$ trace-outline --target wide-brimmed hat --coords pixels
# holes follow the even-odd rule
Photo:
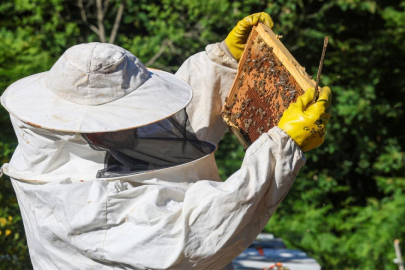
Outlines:
[[[192,97],[192,91],[189,85],[179,78],[167,72],[156,70],[149,70],[130,52],[120,47],[111,44],[99,43],[89,43],[74,46],[68,49],[53,66],[50,71],[37,74],[24,78],[10,85],[1,97],[1,104],[13,115],[19,119],[31,125],[47,129],[70,132],[90,133],[116,131],[140,127],[169,117],[184,108],[190,101]]]

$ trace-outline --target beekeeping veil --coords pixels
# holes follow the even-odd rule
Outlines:
[[[190,126],[185,108],[193,96],[191,89],[185,82],[173,75],[159,70],[149,70],[131,53],[115,45],[99,43],[89,43],[71,47],[59,58],[50,71],[33,75],[15,82],[4,93],[1,98],[2,105],[9,111],[20,144],[12,159],[19,158],[21,162],[10,162],[18,171],[31,175],[41,175],[43,179],[53,179],[55,175],[71,175],[76,173],[76,179],[83,178],[106,177],[168,167],[180,164],[197,159],[213,151],[214,146],[207,142],[199,141]]]

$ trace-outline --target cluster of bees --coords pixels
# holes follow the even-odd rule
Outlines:
[[[245,78],[249,78],[247,85],[249,94],[242,96],[235,93],[232,104],[226,105],[223,113],[234,123],[240,123],[239,126],[245,134],[244,136],[251,141],[252,130],[258,133],[253,137],[257,137],[265,131],[265,126],[267,126],[267,130],[277,124],[283,115],[280,109],[281,105],[286,109],[291,102],[295,101],[297,94],[295,80],[290,75],[281,62],[273,53],[273,48],[266,44],[261,37],[257,37],[256,40],[258,49],[251,51],[255,41],[252,41],[252,45],[247,50],[247,56],[238,79],[238,89],[244,86]],[[279,97],[283,101],[279,104]],[[235,104],[239,104],[238,105],[234,111]],[[255,93],[251,92],[252,89]]]

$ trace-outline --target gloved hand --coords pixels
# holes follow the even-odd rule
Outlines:
[[[274,24],[270,16],[264,12],[256,13],[248,16],[238,22],[238,23],[228,35],[226,39],[225,38],[225,43],[233,57],[238,61],[241,57],[247,41],[249,35],[252,28],[261,22],[272,28]]]
[[[315,92],[313,88],[308,89],[303,95],[299,97],[295,103],[290,104],[287,110],[285,110],[283,115],[279,122],[278,127],[285,131],[299,146],[303,152],[308,151],[317,147],[323,143],[326,130],[326,124],[327,124],[331,114],[331,108],[330,106],[332,98],[332,94],[329,87],[323,87],[319,94],[318,100],[314,104],[310,105],[313,99]]]

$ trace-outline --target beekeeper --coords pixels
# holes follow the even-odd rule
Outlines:
[[[261,136],[247,151],[241,168],[224,182],[220,181],[213,154],[226,129],[220,112],[236,73],[237,64],[252,26],[261,21],[271,27],[273,23],[267,14],[258,12],[240,21],[224,42],[207,46],[206,50],[190,57],[174,75],[158,70],[148,69],[130,52],[112,44],[92,43],[73,46],[64,53],[49,71],[27,77],[12,84],[1,97],[1,103],[8,110],[19,143],[9,163],[1,168],[11,179],[20,206],[32,262],[35,269],[232,269],[231,261],[247,247],[261,231],[290,188],[299,170],[305,163],[303,152],[322,144],[332,94],[328,88],[323,89],[317,102],[306,110],[314,94],[314,90],[310,89],[284,113],[279,125]],[[305,127],[318,131],[312,135]]]

